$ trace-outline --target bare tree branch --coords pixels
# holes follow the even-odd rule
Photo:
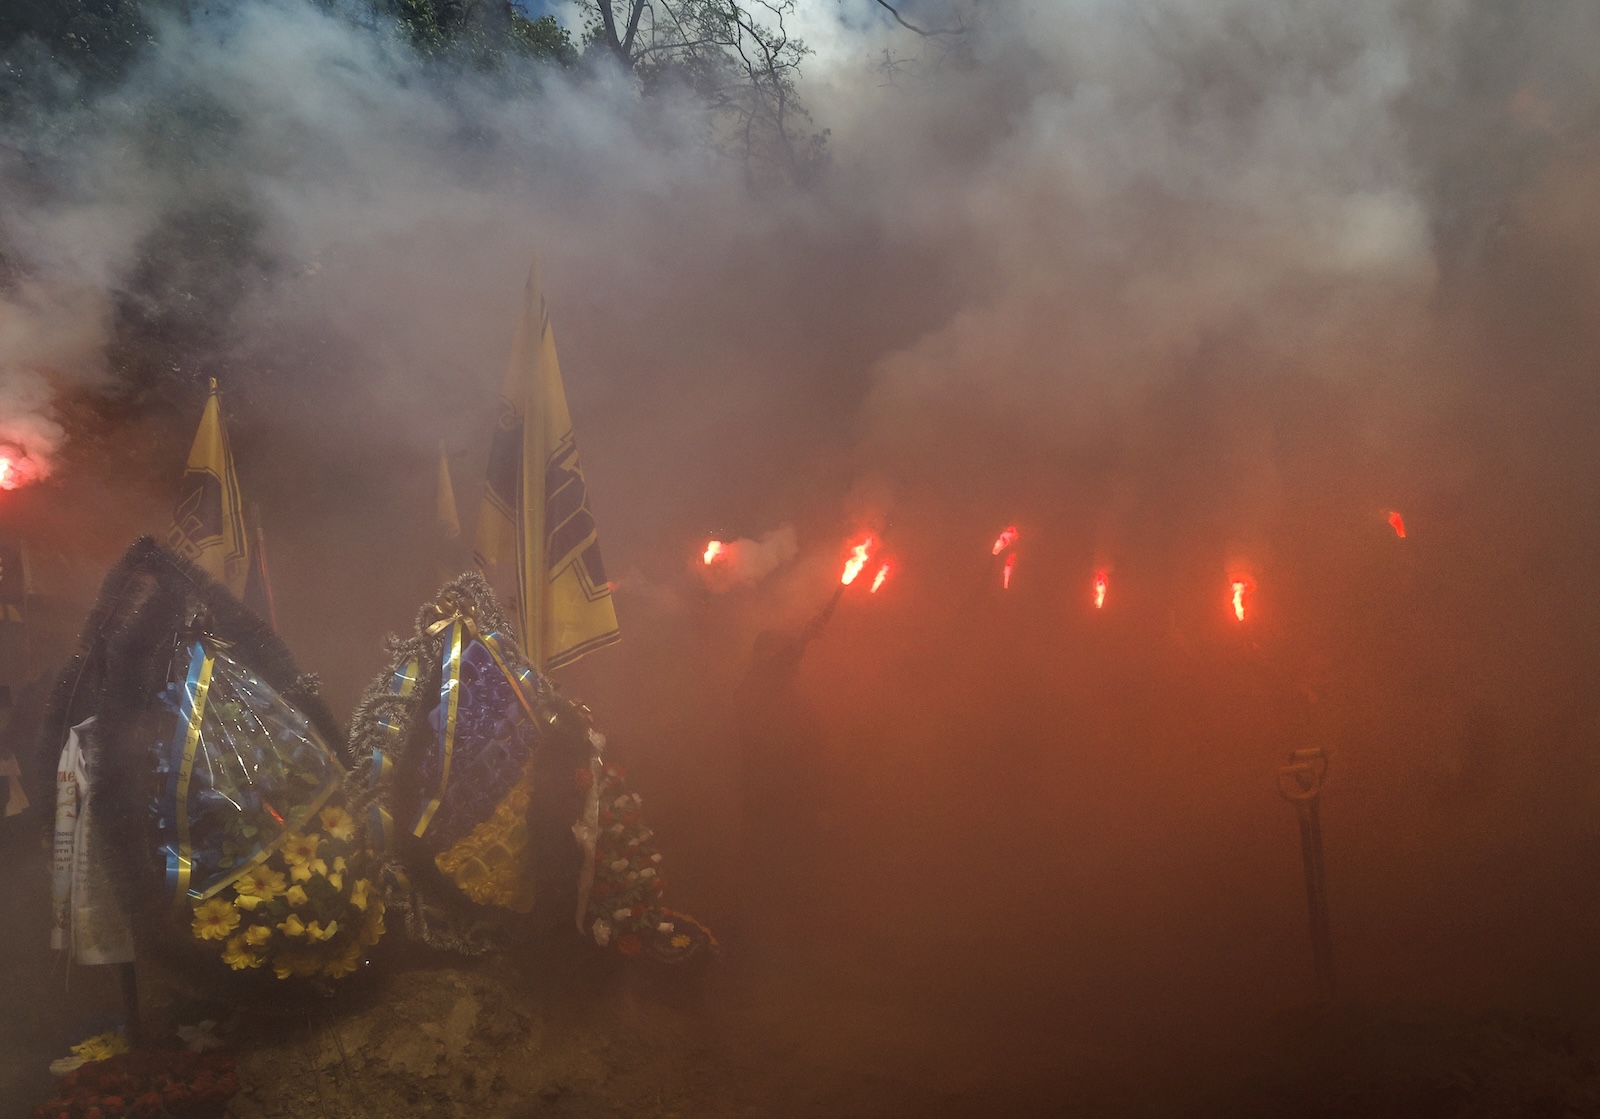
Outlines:
[[[621,48],[624,57],[632,59],[632,47],[642,14],[646,6],[647,0],[632,0],[632,7],[626,32]]]
[[[878,4],[890,13],[894,20],[903,27],[921,36],[930,38],[948,35],[956,35],[965,34],[968,29],[964,26],[942,29],[925,29],[914,24],[905,19],[895,7],[886,0],[877,0]]]
[[[622,61],[649,88],[679,84],[695,90],[714,113],[713,144],[723,139],[742,151],[748,172],[758,178],[804,175],[821,156],[823,134],[812,135],[810,119],[795,84],[808,47],[788,31],[787,17],[798,0],[579,0],[591,15],[589,38],[596,50],[604,49]]]
[[[624,64],[630,64],[630,60],[622,50],[617,34],[616,26],[612,4],[612,0],[595,0],[601,18],[603,30],[603,38],[606,46],[616,53]]]

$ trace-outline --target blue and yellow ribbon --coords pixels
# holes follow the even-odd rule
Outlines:
[[[438,791],[423,809],[413,829],[412,835],[421,838],[440,806],[448,784],[457,726],[458,710],[461,688],[460,680],[464,635],[469,619],[458,616],[450,620],[442,670],[441,697],[446,706],[446,718],[442,736],[442,759]]]
[[[207,698],[210,690],[215,658],[200,641],[191,645],[189,666],[183,690],[173,747],[179,762],[173,781],[177,849],[168,851],[167,882],[174,895],[174,903],[180,907],[187,901],[193,864],[188,807],[188,796]]]
[[[446,717],[442,740],[441,773],[437,792],[420,814],[411,834],[420,837],[425,833],[447,790],[456,735],[462,658],[465,641],[469,638],[483,645],[510,686],[518,703],[535,727],[540,723],[532,698],[538,692],[538,678],[501,633],[479,631],[470,608],[448,594],[436,607],[441,617],[426,630],[430,637],[448,630],[441,675],[441,699],[446,705]],[[396,672],[393,688],[400,694],[409,694],[419,677],[419,668],[414,658]],[[398,730],[383,719],[379,724],[393,735],[398,736]],[[381,775],[375,768],[371,779],[376,782]],[[552,714],[543,721],[554,722]],[[403,679],[405,691],[399,691]]]

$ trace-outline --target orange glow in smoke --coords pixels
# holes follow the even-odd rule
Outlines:
[[[883,584],[887,578],[890,572],[890,563],[884,563],[879,569],[869,589],[869,593],[875,593]]]
[[[1007,548],[1014,544],[1018,538],[1018,529],[1013,525],[1006,528],[997,539],[993,546],[992,555],[999,555]]]
[[[1402,515],[1397,511],[1390,511],[1387,516],[1388,523],[1392,526],[1398,538],[1406,538],[1406,531],[1404,521]]]
[[[869,553],[874,543],[873,538],[869,536],[851,548],[851,553],[845,564],[841,578],[841,584],[848,586],[855,580],[867,562]]]
[[[1246,610],[1244,598],[1249,584],[1245,581],[1236,580],[1231,583],[1232,597],[1232,608],[1237,621],[1242,622],[1245,618]]]
[[[9,489],[16,488],[20,483],[15,475],[13,459],[8,456],[0,457],[0,488]]]
[[[709,565],[726,551],[726,546],[723,542],[712,540],[706,546],[703,557],[705,565]]]
[[[1007,556],[1003,569],[1002,576],[1002,583],[1003,589],[1009,589],[1015,562],[1015,553]]]
[[[1108,588],[1108,577],[1106,572],[1102,571],[1096,573],[1094,581],[1094,604],[1097,609],[1103,608]]]

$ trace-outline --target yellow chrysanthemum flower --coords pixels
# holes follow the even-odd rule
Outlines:
[[[319,922],[314,920],[305,926],[306,935],[309,940],[316,941],[325,941],[336,935],[338,927],[337,921],[330,921],[326,928],[320,927]]]
[[[380,900],[374,899],[369,909],[358,938],[361,945],[366,946],[375,945],[386,932],[383,919],[384,911],[384,903]]]
[[[194,907],[193,933],[198,939],[225,940],[239,925],[241,916],[234,904],[221,898],[212,898]]]
[[[301,937],[305,935],[307,928],[298,915],[290,914],[285,921],[278,924],[277,928],[290,937]]]
[[[235,883],[235,890],[240,897],[253,896],[266,901],[282,895],[287,887],[283,874],[262,863],[243,874]]]
[[[325,962],[323,966],[323,973],[333,978],[340,978],[353,972],[359,967],[362,953],[362,945],[356,941],[351,941],[344,953]]]
[[[252,894],[239,894],[236,898],[234,904],[242,910],[253,912],[257,906],[261,904],[268,899]]]
[[[327,874],[327,867],[325,861],[319,857],[306,862],[293,865],[290,869],[290,877],[296,882],[306,882],[315,874]]]
[[[71,1052],[86,1063],[102,1061],[114,1056],[128,1052],[130,1047],[125,1037],[120,1033],[113,1031],[89,1038],[71,1047]]]
[[[342,856],[336,856],[333,861],[332,867],[334,872],[339,873],[343,873],[346,869],[346,859]]]
[[[271,938],[271,929],[265,925],[252,925],[246,929],[242,935],[246,944],[253,946],[265,945]]]
[[[338,872],[334,872],[327,875],[327,879],[330,884],[336,890],[343,890],[343,875]]]
[[[286,899],[290,905],[297,908],[305,906],[308,902],[308,896],[303,886],[297,884],[289,888],[286,894]]]
[[[681,949],[688,947],[691,942],[691,938],[683,934],[673,936],[670,942],[672,947]]]
[[[317,857],[317,849],[321,841],[321,835],[313,834],[294,835],[281,847],[284,861],[292,867],[310,862]]]
[[[259,967],[265,962],[265,957],[251,950],[243,934],[230,939],[221,959],[235,970]]]
[[[369,903],[369,892],[372,885],[367,879],[358,879],[351,887],[349,903],[359,910],[366,911]]]
[[[353,838],[355,825],[352,817],[343,807],[331,806],[320,811],[319,817],[325,829],[332,838],[345,843]]]

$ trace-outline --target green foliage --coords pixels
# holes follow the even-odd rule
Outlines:
[[[531,20],[514,9],[507,0],[384,0],[389,12],[422,55],[467,63],[477,70],[498,70],[513,58],[537,59],[563,66],[575,65],[578,56],[568,32],[551,15]]]
[[[31,46],[51,61],[96,88],[114,82],[125,74],[142,47],[152,39],[140,0],[5,0],[0,3],[0,51],[7,55],[8,70],[24,63]]]
[[[510,37],[519,53],[529,57],[544,58],[564,66],[576,65],[578,53],[572,42],[570,32],[561,26],[554,17],[548,15],[531,20],[518,13],[513,13]]]

